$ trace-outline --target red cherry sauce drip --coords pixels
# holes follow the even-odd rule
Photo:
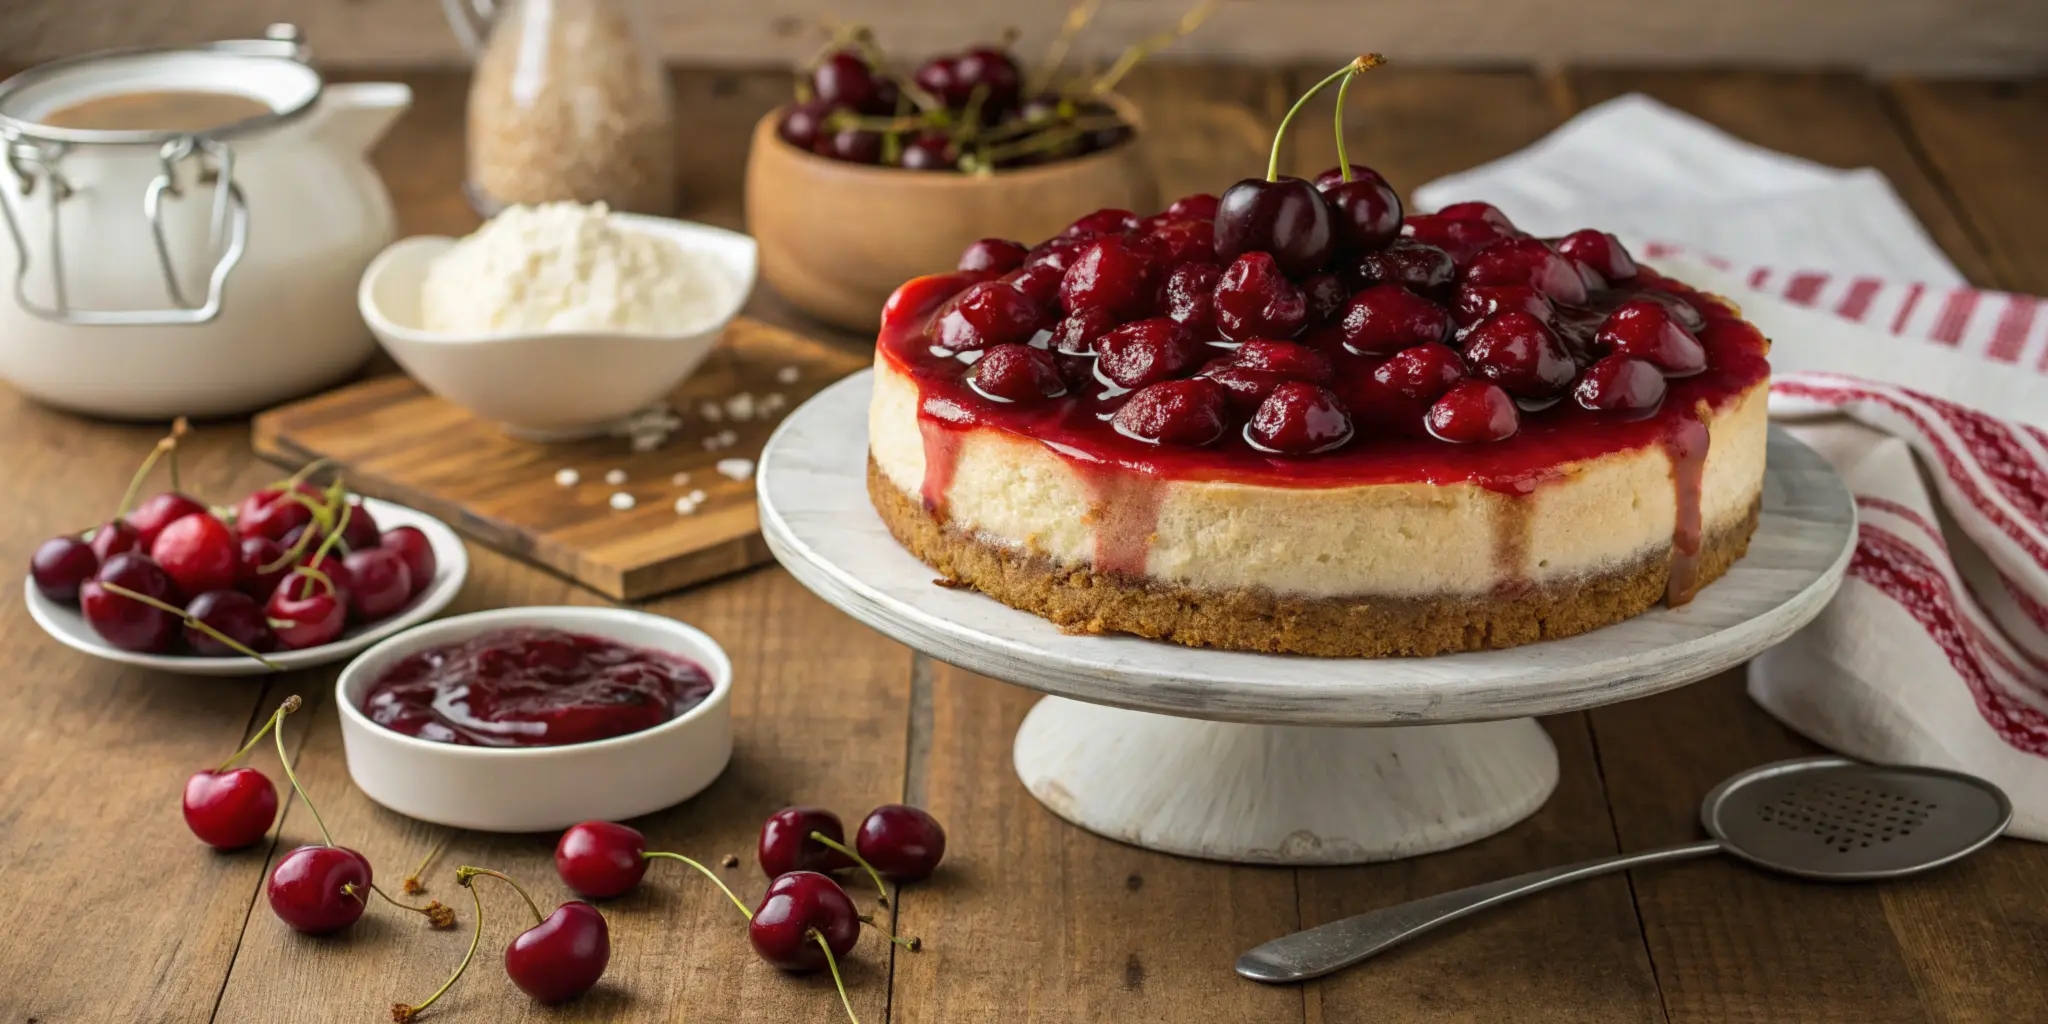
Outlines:
[[[538,627],[514,627],[415,653],[394,665],[374,682],[364,700],[363,710],[375,723],[411,736],[459,745],[503,747],[555,746],[594,741],[641,731],[667,722],[702,702],[714,689],[709,676],[699,665],[680,657],[603,638]]]
[[[884,310],[878,345],[889,365],[916,384],[926,453],[925,501],[944,498],[960,430],[986,426],[1038,441],[1078,465],[1101,467],[1096,476],[1122,475],[1154,480],[1232,481],[1269,486],[1320,487],[1415,482],[1443,485],[1469,482],[1511,497],[1528,496],[1572,463],[1659,444],[1678,457],[1692,448],[1669,440],[1699,425],[1699,406],[1720,410],[1768,378],[1768,342],[1728,304],[1643,267],[1626,292],[1604,293],[1609,299],[1652,290],[1676,296],[1693,306],[1707,321],[1697,333],[1708,354],[1708,368],[1698,375],[1670,381],[1665,401],[1656,415],[1629,422],[1585,410],[1568,399],[1539,412],[1524,413],[1518,433],[1501,443],[1458,445],[1432,439],[1417,423],[1407,431],[1361,426],[1359,438],[1337,450],[1302,459],[1278,457],[1255,449],[1234,429],[1212,447],[1193,449],[1150,445],[1116,432],[1107,421],[1125,398],[1085,390],[1030,405],[997,405],[981,398],[962,380],[967,365],[930,346],[925,324],[944,301],[984,276],[971,271],[915,278],[898,289]],[[1687,471],[1675,475],[1682,521],[1674,546],[1697,550],[1697,540],[1687,540],[1684,521],[1697,518],[1697,483],[1685,494]],[[1380,360],[1342,352],[1330,353],[1341,375],[1368,375]],[[1127,525],[1146,520],[1142,507],[1097,517],[1129,536],[1150,536]],[[1496,539],[1496,559],[1519,559],[1515,529],[1504,529]],[[1125,540],[1108,544],[1111,559],[1127,568],[1143,560],[1132,555]],[[1098,490],[1096,499],[1120,503],[1132,499],[1127,488],[1111,494]]]
[[[925,465],[921,488],[921,496],[926,512],[943,522],[946,511],[946,496],[954,479],[962,436],[961,431],[932,416],[926,415],[920,410],[919,422]]]
[[[1104,472],[1089,467],[1079,474],[1091,493],[1091,507],[1087,519],[1091,528],[1093,565],[1096,570],[1140,576],[1145,573],[1151,541],[1164,497],[1163,480],[1117,472]]]
[[[1678,607],[1690,601],[1698,590],[1698,570],[1703,528],[1701,501],[1704,468],[1710,440],[1709,428],[1700,420],[1680,415],[1662,443],[1671,459],[1676,505],[1676,516],[1666,602],[1669,607]]]

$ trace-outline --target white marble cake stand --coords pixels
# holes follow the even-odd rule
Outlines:
[[[1682,609],[1661,609],[1582,636],[1506,650],[1416,659],[1327,659],[1192,649],[1125,636],[1079,636],[970,590],[934,586],[934,572],[897,544],[872,509],[865,489],[866,417],[872,373],[861,373],[829,388],[790,415],[766,445],[758,480],[760,520],[769,548],[796,578],[833,604],[883,633],[945,662],[1047,693],[1017,733],[1013,762],[1027,788],[1055,813],[1096,833],[1140,846],[1202,858],[1265,864],[1341,864],[1398,858],[1460,845],[1504,829],[1539,808],[1559,778],[1555,748],[1530,716],[1578,710],[1676,688],[1741,663],[1809,622],[1836,590],[1853,550],[1855,506],[1841,481],[1811,449],[1773,429],[1761,519],[1746,558]]]

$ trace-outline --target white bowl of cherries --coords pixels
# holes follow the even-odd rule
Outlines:
[[[300,475],[251,493],[230,509],[214,509],[173,487],[134,504],[141,483],[161,456],[175,454],[177,430],[146,459],[116,517],[87,532],[44,541],[32,557],[24,594],[31,616],[48,634],[69,647],[113,661],[185,675],[240,676],[307,668],[346,659],[384,638],[432,617],[450,603],[467,577],[468,557],[460,538],[440,520],[402,505],[350,495],[338,480],[322,489]]]

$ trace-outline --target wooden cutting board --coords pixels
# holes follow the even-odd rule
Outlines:
[[[771,557],[760,537],[753,480],[720,473],[720,460],[755,459],[780,419],[826,385],[868,364],[866,357],[741,316],[729,326],[719,345],[670,400],[681,423],[657,449],[637,452],[627,436],[558,443],[524,442],[402,376],[365,381],[259,414],[252,425],[254,448],[268,458],[296,468],[316,459],[329,459],[354,490],[428,511],[480,543],[549,568],[618,601],[641,599],[765,562]],[[688,515],[678,512],[676,501],[701,490],[703,498]],[[635,499],[630,510],[613,508],[613,495],[624,493]],[[556,479],[562,470],[573,470],[579,481],[566,487]],[[614,473],[624,473],[623,483],[605,482]]]

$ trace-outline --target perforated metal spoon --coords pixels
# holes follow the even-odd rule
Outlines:
[[[1899,878],[1947,864],[1980,849],[2005,830],[2013,812],[2008,798],[1993,784],[1973,776],[1936,769],[1871,765],[1836,757],[1819,757],[1767,764],[1729,777],[1704,798],[1699,816],[1711,840],[1532,872],[1350,917],[1268,942],[1240,956],[1235,968],[1242,977],[1266,983],[1302,982],[1351,966],[1439,926],[1507,901],[1574,881],[1629,868],[1725,852],[1770,870],[1815,880],[1861,881]]]

